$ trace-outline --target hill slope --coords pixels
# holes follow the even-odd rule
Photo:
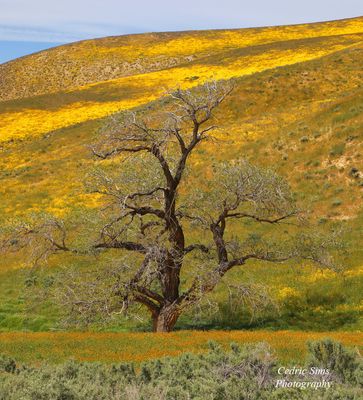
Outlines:
[[[287,179],[303,201],[307,203],[321,223],[340,220],[346,221],[351,230],[350,241],[350,274],[344,284],[334,276],[316,276],[311,270],[287,273],[280,269],[270,272],[257,265],[261,280],[269,280],[278,292],[287,287],[303,291],[323,282],[337,291],[348,290],[343,301],[354,315],[361,309],[358,286],[362,276],[362,251],[359,240],[362,223],[362,204],[363,60],[363,18],[323,23],[270,28],[136,35],[92,40],[59,47],[0,65],[0,136],[1,148],[0,169],[1,189],[0,216],[1,222],[12,216],[24,216],[34,211],[45,211],[65,216],[79,206],[94,207],[95,199],[84,191],[82,181],[84,174],[94,163],[87,147],[105,115],[124,109],[130,109],[156,101],[171,87],[192,87],[210,79],[236,78],[236,88],[216,116],[222,126],[224,144],[209,144],[192,159],[196,166],[215,159],[243,156],[258,164],[272,165]],[[22,290],[15,270],[24,265],[16,256],[8,255],[0,263],[3,278],[0,284],[0,328],[2,317],[9,318],[9,313],[20,310],[17,295]],[[24,328],[24,320],[19,317],[19,324],[17,329]],[[10,322],[3,322],[3,326],[11,326]]]
[[[230,50],[241,49],[273,43],[353,34],[362,32],[363,18],[322,23],[250,29],[183,32],[157,33],[124,36],[82,41],[42,52],[10,62],[0,66],[0,100],[5,100],[25,97],[64,90],[74,89],[81,85],[127,76],[156,71],[202,59],[213,55],[223,59],[223,54]]]

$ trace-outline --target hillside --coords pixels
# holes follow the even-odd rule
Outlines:
[[[303,25],[231,30],[158,33],[131,35],[84,41],[63,46],[45,51],[4,64],[0,66],[0,100],[7,100],[21,98],[64,90],[71,90],[87,84],[123,77],[158,71],[173,67],[200,61],[204,63],[204,59],[214,55],[223,60],[230,50],[253,48],[263,45],[289,41],[357,34],[362,32],[363,19],[350,19],[339,21]],[[257,47],[256,52],[260,53]]]
[[[358,315],[362,308],[358,294],[363,274],[363,252],[361,246],[363,168],[362,153],[363,107],[363,17],[354,19],[292,26],[233,30],[181,32],[124,36],[85,41],[55,48],[0,65],[0,141],[1,148],[0,171],[1,187],[0,218],[2,222],[13,216],[23,217],[32,212],[44,211],[65,216],[79,207],[94,207],[97,201],[92,195],[85,193],[82,182],[86,172],[94,163],[87,147],[105,117],[117,111],[146,105],[159,99],[167,89],[192,87],[208,80],[236,78],[236,89],[216,115],[222,130],[223,145],[209,144],[192,159],[197,168],[208,160],[244,156],[261,165],[272,165],[287,179],[302,201],[313,211],[321,224],[344,221],[350,230],[349,272],[344,282],[333,275],[320,275],[308,269],[304,272],[277,268],[271,273],[256,263],[261,280],[268,279],[274,286],[276,294],[283,297],[285,293],[306,293],[313,289],[314,306],[323,313],[325,308],[316,298],[322,283],[331,288],[333,295],[346,290],[346,296],[333,309],[353,327],[357,327]],[[23,317],[23,299],[18,297],[21,290],[21,268],[25,265],[17,256],[10,254],[0,261],[0,327],[22,329],[26,326],[30,329],[49,328],[54,318],[51,310],[44,310],[45,316],[33,315],[30,320]]]

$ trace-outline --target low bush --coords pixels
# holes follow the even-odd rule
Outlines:
[[[337,144],[332,147],[330,152],[330,156],[335,157],[342,156],[344,154],[345,148],[345,143],[339,143],[341,144]]]
[[[335,380],[341,382],[346,383],[357,384],[363,382],[357,382],[357,378],[356,373],[359,368],[359,360],[354,352],[344,347],[341,343],[328,339],[320,341],[308,343],[309,353],[309,361],[310,366],[325,368],[332,372],[335,376]]]
[[[363,366],[361,357],[356,353],[331,340],[309,343],[309,357],[306,364],[331,370],[329,379],[335,385],[324,389],[277,388],[276,381],[282,377],[278,373],[279,364],[269,346],[263,343],[241,347],[232,343],[230,351],[225,351],[217,343],[210,343],[209,353],[201,354],[191,354],[187,353],[175,358],[166,358],[144,362],[137,368],[131,363],[109,365],[97,363],[81,363],[70,361],[61,365],[43,365],[37,368],[19,365],[13,360],[7,357],[0,358],[0,400],[182,400],[194,399],[199,400],[232,400],[307,399],[311,400],[318,399],[357,400],[362,398],[363,394],[362,370]],[[295,375],[293,380],[308,380],[307,376],[299,377]]]
[[[342,205],[342,200],[338,199],[334,199],[332,202],[332,206],[337,207],[341,205]]]

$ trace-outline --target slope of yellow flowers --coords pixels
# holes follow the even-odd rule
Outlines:
[[[129,109],[149,102],[163,95],[167,89],[171,89],[177,87],[188,88],[212,79],[218,80],[258,73],[271,68],[303,62],[324,56],[363,43],[363,35],[349,35],[305,43],[292,43],[282,48],[277,47],[257,49],[250,54],[238,53],[227,54],[224,59],[209,59],[205,61],[158,71],[119,78],[114,80],[81,87],[74,91],[69,91],[65,93],[66,102],[60,95],[51,101],[52,107],[48,105],[46,97],[41,106],[28,100],[27,105],[5,102],[0,109],[0,141],[6,141],[10,139],[39,135],[89,120],[97,119],[122,110]],[[109,100],[109,93],[114,93],[113,99]],[[93,101],[84,100],[92,96]]]
[[[301,40],[361,33],[363,29],[363,17],[337,21],[289,26],[227,30],[154,33],[113,37],[79,42],[42,52],[7,63],[0,66],[0,100],[7,100],[21,98],[64,90],[74,89],[83,85],[141,73],[150,72],[181,65],[210,55],[221,55],[225,52],[234,49],[297,40]]]

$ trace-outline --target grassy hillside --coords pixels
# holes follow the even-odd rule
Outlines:
[[[225,54],[236,49],[253,49],[267,44],[282,43],[289,41],[357,34],[362,32],[363,20],[358,18],[317,24],[247,29],[160,33],[156,33],[105,38],[80,42],[45,51],[4,64],[0,68],[0,99],[5,100],[25,97],[64,90],[77,89],[82,85],[104,81],[125,76],[131,76],[183,65],[195,61],[200,61],[211,56],[217,56],[220,60],[225,58]]]
[[[317,221],[323,225],[341,221],[348,227],[349,255],[347,262],[348,269],[344,277],[316,271],[308,266],[270,267],[256,263],[244,277],[270,284],[283,309],[280,317],[266,315],[262,326],[285,328],[320,329],[360,329],[363,250],[360,242],[363,216],[362,203],[363,172],[362,151],[363,105],[363,18],[324,23],[270,28],[135,35],[92,40],[63,46],[0,65],[0,138],[1,146],[0,171],[1,186],[0,218],[2,222],[13,216],[23,217],[32,212],[45,211],[65,217],[78,207],[95,207],[98,199],[85,193],[82,183],[84,174],[94,163],[87,147],[104,117],[117,111],[146,105],[159,99],[167,89],[192,87],[211,79],[236,78],[236,88],[217,113],[221,143],[204,146],[192,160],[197,170],[207,161],[243,156],[260,165],[273,165],[279,173],[286,177],[302,201],[315,213]],[[23,259],[9,253],[0,260],[0,328],[40,330],[53,328],[58,315],[52,306],[45,304],[41,311],[25,312]],[[228,320],[221,316],[206,323],[223,327],[246,327],[249,323],[237,313]],[[214,297],[222,303],[225,294],[223,290]],[[182,326],[190,326],[191,320],[181,320]],[[57,259],[53,264],[66,263],[67,259]],[[230,279],[239,278],[237,270]],[[79,264],[87,264],[88,260],[78,260]]]

